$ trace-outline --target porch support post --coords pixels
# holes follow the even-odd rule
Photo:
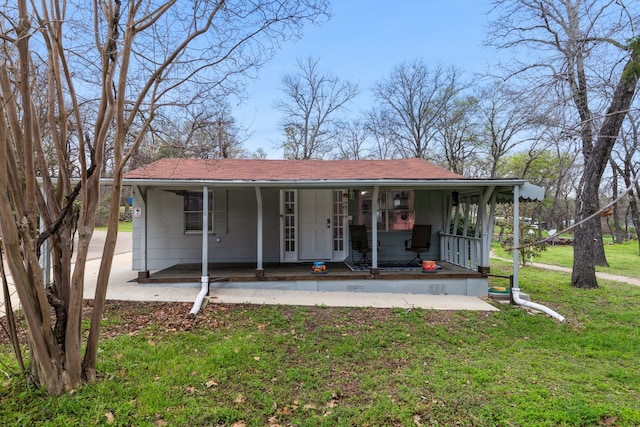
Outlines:
[[[488,227],[490,231],[490,242],[492,239],[493,235],[492,235],[495,225],[495,211],[497,202],[497,198],[496,193],[493,193],[491,197],[491,201],[489,217],[489,227]]]
[[[147,204],[147,195],[146,191],[142,191],[140,187],[134,185],[133,189],[136,196],[136,199],[142,202],[142,207],[141,218],[143,225],[140,229],[141,236],[139,236],[140,244],[140,258],[141,266],[138,272],[138,279],[148,279],[150,274],[149,274],[147,254],[148,254],[148,238],[147,240],[148,232],[147,233],[148,225],[148,217],[147,213],[148,209]]]
[[[455,212],[453,217],[451,220],[451,222],[453,226],[453,232],[450,234],[457,235],[458,227],[458,219],[460,212],[460,205],[461,201],[460,198],[458,203],[455,207]]]
[[[378,201],[379,190],[379,186],[375,185],[373,189],[372,204],[373,204],[372,215],[372,237],[371,241],[372,253],[372,265],[370,271],[371,275],[375,276],[379,276],[378,261],[378,248],[377,244],[378,240],[377,219],[379,210]]]
[[[256,186],[255,190],[257,206],[257,252],[256,256],[257,260],[256,273],[256,277],[259,281],[264,279],[263,254],[263,205],[261,193],[261,188]]]
[[[441,200],[446,209],[443,209],[442,225],[444,225],[444,229],[440,233],[440,260],[445,261],[451,261],[451,252],[449,248],[451,244],[450,230],[452,222],[452,215],[453,211],[452,198],[451,196],[442,196]]]
[[[480,273],[487,274],[490,272],[489,267],[489,262],[493,229],[493,218],[495,211],[495,199],[493,192],[495,187],[489,187],[483,192],[478,206],[480,217],[479,219],[482,226],[481,239],[481,263],[478,269]],[[491,200],[489,216],[487,219],[487,204],[490,198]],[[476,232],[478,231],[476,227]]]
[[[467,237],[470,213],[470,208],[469,197],[465,197],[463,202],[463,199],[460,199],[460,203],[465,203],[464,204],[463,212],[463,225],[462,236]]]
[[[202,255],[201,264],[202,262],[201,271],[201,283],[209,283],[208,260],[208,226],[209,210],[212,208],[209,206],[208,187],[203,185],[202,194],[203,205],[202,226]]]
[[[513,281],[512,288],[511,292],[519,291],[518,273],[519,271],[519,249],[518,251],[519,243],[519,210],[520,188],[518,185],[514,185],[513,190]]]

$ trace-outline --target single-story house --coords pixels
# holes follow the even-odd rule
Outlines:
[[[513,201],[515,211],[520,200],[542,200],[545,190],[519,179],[468,179],[421,159],[363,160],[172,159],[165,158],[127,173],[123,182],[133,187],[133,267],[140,282],[208,282],[210,286],[305,290],[332,290],[469,295],[482,296],[488,294],[489,255],[496,203]],[[413,231],[427,229],[429,243],[412,252]],[[368,250],[351,236],[356,229],[365,230]],[[423,270],[422,261],[435,261],[437,270]]]

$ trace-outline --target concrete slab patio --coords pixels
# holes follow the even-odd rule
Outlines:
[[[321,292],[245,289],[215,289],[212,285],[209,299],[209,303],[235,304],[286,305],[344,307],[409,308],[419,308],[437,310],[460,310],[494,311],[498,309],[481,298],[468,296],[400,294],[357,292]],[[130,270],[131,260],[129,252],[114,256],[107,298],[112,300],[193,302],[200,290],[200,284],[190,283],[170,285],[142,284],[135,282],[136,272]],[[100,259],[87,262],[87,273],[85,277],[85,299],[93,299]]]
[[[460,310],[483,311],[497,311],[497,308],[478,297],[466,296],[372,293],[288,291],[267,290],[222,289],[213,292],[209,302],[230,304],[247,302],[257,304],[314,306],[341,307],[401,308],[406,309],[419,308],[433,310]]]

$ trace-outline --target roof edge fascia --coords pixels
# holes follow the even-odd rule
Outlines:
[[[524,185],[527,181],[520,179],[434,179],[392,179],[370,180],[257,180],[209,180],[201,179],[177,180],[128,178],[123,180],[123,184],[128,185],[162,187],[204,186],[213,187],[289,187],[293,188],[300,187],[342,187],[355,188],[365,186],[401,186],[424,187],[480,187],[492,186],[501,187],[511,187]]]

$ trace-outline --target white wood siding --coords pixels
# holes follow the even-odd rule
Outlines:
[[[134,195],[134,207],[141,207],[147,210],[141,217],[134,218],[133,237],[133,270],[143,270],[143,244],[142,240],[146,213],[147,219],[147,270],[156,270],[166,268],[179,263],[201,263],[202,234],[185,234],[183,223],[183,197],[172,192],[159,190],[147,190],[147,206],[142,203],[138,195]],[[256,238],[257,226],[255,188],[245,188],[224,190],[212,188],[213,193],[227,191],[227,232],[210,235],[208,241],[209,262],[256,262]],[[416,224],[432,224],[432,239],[430,251],[424,259],[438,259],[440,251],[439,233],[443,228],[443,194],[436,191],[416,190]],[[264,216],[263,220],[264,240],[263,254],[265,262],[280,262],[280,226],[279,189],[262,188]],[[378,260],[393,261],[410,260],[414,256],[404,250],[404,240],[411,238],[411,231],[378,232],[381,243],[378,254]],[[357,218],[357,202],[349,200],[349,214]],[[350,254],[350,242],[347,242],[347,253]]]
[[[183,197],[172,192],[150,189],[147,193],[147,269],[154,270],[166,268],[179,263],[201,263],[202,238],[201,234],[185,234],[183,223]],[[208,246],[209,262],[254,262],[256,258],[256,232],[257,228],[255,192],[253,188],[228,190],[227,197],[227,233],[210,234]],[[263,189],[264,217],[264,262],[279,261],[279,225],[278,190]],[[134,219],[133,269],[138,270],[142,268],[143,244],[141,240],[145,220],[144,216]],[[141,201],[134,197],[134,206],[143,206]],[[212,189],[214,193],[226,190]]]

